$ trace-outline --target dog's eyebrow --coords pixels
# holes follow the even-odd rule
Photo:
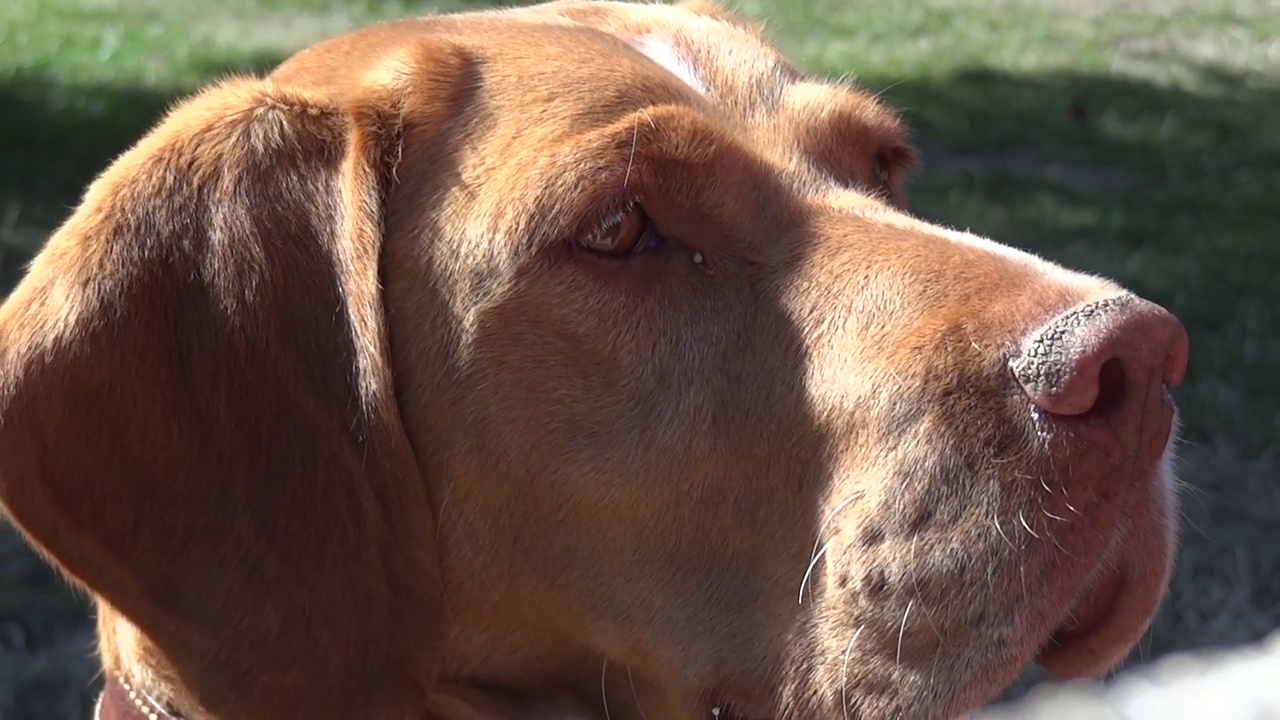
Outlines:
[[[709,90],[692,66],[681,54],[671,38],[658,34],[648,33],[628,41],[633,48],[672,74],[701,95],[709,95]]]

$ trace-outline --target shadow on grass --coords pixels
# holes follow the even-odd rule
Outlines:
[[[1187,323],[1193,342],[1192,379],[1179,395],[1189,435],[1206,470],[1192,478],[1201,509],[1183,555],[1216,576],[1176,580],[1172,598],[1147,647],[1152,657],[1172,649],[1252,639],[1280,621],[1280,550],[1268,551],[1271,529],[1280,519],[1274,453],[1248,483],[1221,469],[1220,457],[1245,464],[1265,455],[1280,437],[1280,215],[1280,126],[1270,120],[1280,113],[1280,88],[1273,79],[1192,67],[1196,92],[1110,76],[1056,74],[1014,75],[979,69],[941,77],[882,82],[888,101],[905,109],[924,151],[924,165],[913,186],[914,206],[923,216],[969,228],[1086,270],[1109,275],[1173,309]],[[90,179],[153,124],[179,94],[138,88],[68,86],[51,77],[19,74],[0,88],[0,219],[1,281],[7,291],[48,230],[65,217]],[[87,714],[97,684],[87,655],[91,634],[86,608],[8,532],[0,534],[0,676],[12,674],[13,696],[0,696],[0,718],[71,718]],[[1228,569],[1244,562],[1252,584],[1235,617],[1225,617],[1210,588],[1240,582]],[[209,68],[208,76],[272,66],[278,59],[263,57],[238,68]],[[1249,511],[1218,514],[1220,508]]]
[[[83,86],[65,83],[49,74],[18,71],[0,85],[0,139],[0,210],[22,213],[18,223],[49,226],[65,218],[87,184],[120,152],[136,142],[176,100],[188,93],[178,90],[159,88]],[[210,80],[237,72],[255,72],[275,66],[281,58],[263,56],[235,66],[212,66],[201,69]]]

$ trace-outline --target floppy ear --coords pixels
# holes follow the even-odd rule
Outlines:
[[[382,198],[392,175],[405,100],[334,98],[241,78],[224,83],[186,103],[100,177],[0,310],[0,501],[29,541],[100,600],[100,612],[124,616],[207,711],[229,718],[402,717],[421,712],[434,674],[439,632],[439,570],[428,490],[399,418],[379,284]]]

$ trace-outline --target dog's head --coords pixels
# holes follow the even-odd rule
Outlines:
[[[1185,371],[1186,335],[1171,315],[1107,282],[909,215],[901,184],[913,156],[900,118],[865,92],[808,78],[742,22],[712,7],[571,3],[380,25],[308,48],[264,80],[229,80],[181,106],[95,183],[0,312],[0,499],[34,544],[97,598],[105,665],[195,716],[421,717],[545,703],[613,717],[945,717],[987,701],[1035,659],[1063,676],[1098,674],[1117,664],[1144,630],[1166,584],[1174,535],[1169,444],[1175,415],[1165,390]]]

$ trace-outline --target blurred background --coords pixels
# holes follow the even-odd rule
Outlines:
[[[1190,380],[1175,393],[1183,411],[1184,541],[1171,595],[1129,665],[1145,663],[1177,650],[1231,646],[1256,640],[1280,625],[1280,3],[1264,0],[728,0],[725,4],[766,23],[767,33],[792,56],[817,75],[851,77],[905,112],[924,160],[909,189],[914,210],[926,218],[988,235],[1084,270],[1105,274],[1171,309],[1187,326],[1193,342]],[[3,0],[0,4],[0,289],[7,293],[50,231],[67,215],[87,183],[177,99],[225,73],[262,71],[315,40],[376,20],[489,5],[478,1],[332,0]],[[0,523],[0,720],[57,720],[87,717],[99,682],[92,653],[92,620],[86,604]]]

